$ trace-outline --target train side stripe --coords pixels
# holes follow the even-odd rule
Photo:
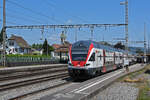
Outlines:
[[[89,57],[91,51],[94,47],[93,43],[92,43],[89,48],[88,54],[86,60],[86,64]]]

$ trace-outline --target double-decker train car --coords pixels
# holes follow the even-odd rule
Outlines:
[[[84,77],[95,76],[108,71],[116,69],[120,67],[129,65],[128,61],[127,56],[122,50],[115,49],[115,48],[103,45],[97,42],[91,41],[92,40],[88,40],[84,41],[79,41],[71,45],[69,52],[69,58],[68,67],[69,75],[74,78],[80,78]]]

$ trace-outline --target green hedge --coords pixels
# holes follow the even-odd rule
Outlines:
[[[23,54],[25,55],[15,54],[16,55],[12,54],[8,54],[10,55],[6,55],[6,57],[36,57],[34,58],[39,57],[47,57],[48,58],[49,57],[50,59],[50,56],[44,55],[35,55]]]
[[[41,61],[39,62],[44,61],[53,61],[58,60],[50,57],[52,56],[40,55],[18,55],[20,54],[15,55],[11,54],[12,55],[6,55],[6,61],[9,62],[37,62]]]

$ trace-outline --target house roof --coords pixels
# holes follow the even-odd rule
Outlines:
[[[22,37],[13,35],[7,40],[15,40],[20,47],[25,48],[30,48],[29,44],[22,38]]]
[[[69,41],[64,41],[64,44],[62,45],[69,46],[67,47],[71,46],[71,43],[67,42]]]
[[[63,52],[67,53],[69,50],[69,48],[71,44],[70,43],[66,41],[66,44],[54,44],[52,45],[54,48],[55,49],[54,52]]]
[[[61,47],[63,45],[58,44],[54,44],[51,46],[55,49],[57,49]]]
[[[70,48],[61,48],[63,47],[56,49],[55,52],[59,52],[68,53],[69,49]]]

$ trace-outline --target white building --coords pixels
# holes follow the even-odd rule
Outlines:
[[[31,53],[31,49],[27,42],[21,37],[19,36],[12,35],[8,40],[7,47],[8,47],[6,51],[7,51],[7,54],[30,54]]]

